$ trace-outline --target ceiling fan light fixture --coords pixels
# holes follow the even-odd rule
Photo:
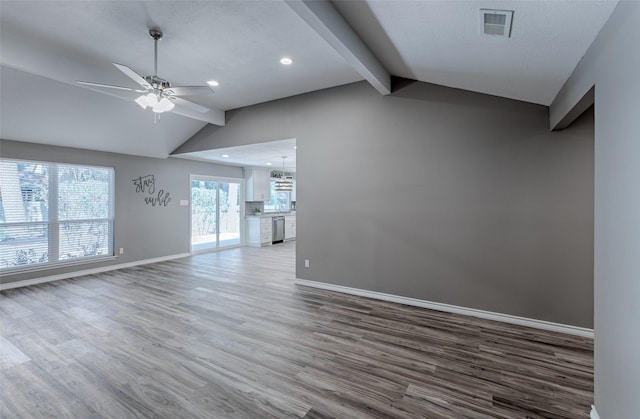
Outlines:
[[[175,106],[175,104],[170,100],[165,98],[165,100],[169,103],[167,103],[165,111],[171,111]]]
[[[147,94],[145,97],[147,106],[153,107],[158,103],[158,99],[155,93],[152,92],[152,93]]]
[[[152,108],[153,112],[157,113],[161,113],[166,112],[172,110],[175,106],[175,104],[167,98],[165,97],[166,98],[161,98]]]
[[[142,95],[135,99],[135,101],[142,109],[146,109],[148,107],[147,102],[146,95]]]

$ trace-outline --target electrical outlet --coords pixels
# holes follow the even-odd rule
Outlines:
[[[124,248],[119,248],[119,254],[122,255],[124,254]]]
[[[304,263],[304,267],[307,268],[311,267],[310,266],[310,262],[309,259],[305,259]]]

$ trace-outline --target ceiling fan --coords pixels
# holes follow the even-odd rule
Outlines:
[[[123,64],[113,63],[114,66],[134,81],[140,85],[140,88],[135,88],[84,81],[76,81],[76,83],[92,87],[115,89],[141,93],[134,101],[144,109],[151,108],[155,116],[155,122],[158,122],[158,114],[165,112],[171,111],[177,106],[176,112],[181,107],[186,108],[201,113],[207,113],[210,109],[182,98],[180,96],[195,96],[213,94],[214,90],[207,86],[171,86],[169,81],[159,77],[157,74],[158,60],[158,41],[163,38],[163,33],[158,28],[153,28],[149,30],[149,34],[154,40],[154,75],[148,76],[141,76],[129,67]]]

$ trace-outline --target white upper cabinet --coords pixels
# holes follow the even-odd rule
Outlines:
[[[246,201],[270,201],[270,171],[267,169],[251,167],[249,168],[245,168],[246,178]]]
[[[292,201],[296,201],[296,190],[297,186],[295,178],[293,181],[293,189],[291,193],[291,197],[290,200]]]

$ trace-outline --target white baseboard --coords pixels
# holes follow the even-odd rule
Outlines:
[[[5,290],[33,285],[50,282],[82,276],[100,273],[115,270],[142,265],[161,262],[185,257],[190,256],[190,253],[181,253],[183,254],[178,254],[154,258],[101,267],[70,272],[66,273],[31,279],[0,284],[0,291]]]
[[[294,283],[298,285],[312,287],[354,295],[419,307],[441,311],[465,315],[507,323],[564,333],[590,338],[594,338],[594,331],[591,329],[556,323],[540,320],[487,311],[418,299],[348,287],[301,279],[296,279]]]
[[[590,406],[592,407],[590,414],[590,419],[600,419],[599,415],[598,414],[594,405]]]

